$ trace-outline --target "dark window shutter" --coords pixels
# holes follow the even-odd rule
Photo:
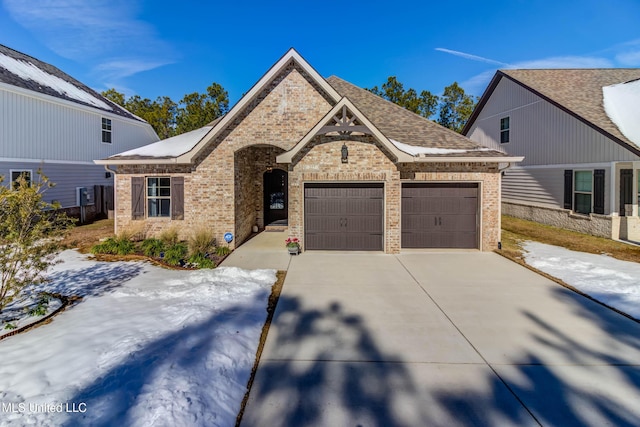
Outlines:
[[[177,220],[184,220],[184,177],[172,177],[171,182],[171,218]]]
[[[132,198],[131,202],[132,208],[132,219],[144,219],[145,213],[144,181],[144,177],[131,177],[131,194]]]
[[[573,202],[572,204],[573,196],[573,170],[564,170],[564,209],[569,209],[569,210],[573,209]]]
[[[599,169],[594,171],[594,187],[593,191],[594,201],[594,213],[599,214],[604,214],[605,208],[605,170]]]

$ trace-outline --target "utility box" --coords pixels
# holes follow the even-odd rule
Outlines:
[[[90,204],[91,202],[91,196],[87,187],[76,187],[77,197],[76,196],[77,206],[86,206]]]

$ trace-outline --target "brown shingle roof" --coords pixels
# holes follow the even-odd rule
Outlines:
[[[635,148],[640,148],[621,133],[605,112],[603,104],[603,87],[640,79],[640,69],[518,69],[514,70],[498,70],[498,75],[503,75],[549,100],[570,113],[581,118],[623,142]]]
[[[466,137],[380,97],[364,89],[358,87],[335,76],[326,79],[330,85],[342,96],[346,97],[388,138],[413,146],[452,149],[474,150],[482,147]],[[447,157],[455,156],[470,157],[492,157],[506,155],[497,151],[470,151],[463,154],[446,154]]]

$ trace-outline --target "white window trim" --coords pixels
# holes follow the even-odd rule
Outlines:
[[[112,145],[113,141],[113,120],[109,118],[105,117],[101,117],[101,143],[103,144],[107,144]],[[108,132],[110,135],[110,142],[105,142],[103,136],[103,132]],[[103,124],[104,120],[108,120],[109,122],[109,128],[111,129],[106,130]]]
[[[511,128],[510,123],[510,116],[503,116],[505,117],[500,117],[499,122],[499,142],[502,146],[504,144],[508,144],[511,142],[510,133]],[[506,129],[502,129],[502,122],[504,119],[508,119],[508,125]],[[506,132],[508,136],[508,140],[506,142],[502,142],[502,136],[503,132]]]
[[[593,196],[594,190],[594,170],[590,169],[575,169],[573,172],[573,195],[572,193],[573,201],[573,212],[580,215],[588,215],[594,212],[594,194]],[[576,176],[578,172],[591,172],[591,191],[588,192],[584,191],[577,191],[576,188],[577,179]],[[588,213],[577,212],[576,209],[577,205],[576,201],[576,194],[590,194],[590,209],[589,207],[590,212]]]
[[[171,190],[171,176],[145,176],[145,212],[147,218],[171,218]],[[169,180],[169,196],[150,196],[148,191],[149,187],[149,179],[162,179],[167,177]],[[149,204],[150,199],[160,200],[161,199],[165,199],[169,200],[169,215],[161,216],[163,215],[150,215]]]
[[[13,176],[14,172],[22,173],[27,172],[29,173],[30,178],[29,182],[30,186],[33,181],[34,176],[33,175],[33,170],[27,169],[10,169],[9,178],[10,180],[9,185],[11,189],[14,189],[14,183]]]

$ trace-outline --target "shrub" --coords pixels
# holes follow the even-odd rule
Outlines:
[[[150,238],[143,241],[140,246],[142,251],[146,256],[153,257],[159,257],[161,253],[165,251],[165,245],[163,241],[158,239]]]
[[[206,254],[214,251],[215,245],[215,238],[212,231],[202,228],[195,231],[190,237],[188,242],[189,246],[190,253],[195,254],[201,253],[202,254]]]
[[[183,261],[187,255],[188,250],[186,245],[182,243],[177,243],[169,247],[165,252],[164,261],[168,264],[174,266],[180,265],[181,261]]]
[[[215,268],[216,266],[215,262],[203,254],[201,253],[196,253],[189,256],[188,263],[199,268]]]
[[[9,186],[2,185],[3,177],[0,177],[0,312],[16,298],[21,298],[26,287],[41,285],[47,281],[46,272],[50,266],[56,263],[55,255],[62,250],[61,239],[67,229],[74,223],[65,214],[59,211],[60,205],[56,203],[48,203],[43,200],[43,193],[54,184],[38,171],[40,179],[28,181],[24,175],[20,176],[17,181]]]
[[[96,254],[128,255],[134,253],[136,249],[135,244],[124,236],[117,237],[111,237],[100,243],[95,245],[91,248],[91,253]]]
[[[120,231],[119,232],[117,237],[121,240],[127,240],[136,242],[138,241],[142,241],[146,238],[147,234],[147,229],[145,223],[135,223],[132,225],[130,225],[126,228]]]
[[[159,238],[165,245],[170,246],[177,244],[179,240],[178,239],[179,234],[178,231],[177,227],[174,226],[162,231],[159,236]]]
[[[116,254],[118,245],[115,237],[110,237],[105,240],[93,246],[90,251],[94,254]]]
[[[220,246],[215,249],[215,254],[218,256],[222,257],[227,255],[231,253],[231,249],[227,246]]]

